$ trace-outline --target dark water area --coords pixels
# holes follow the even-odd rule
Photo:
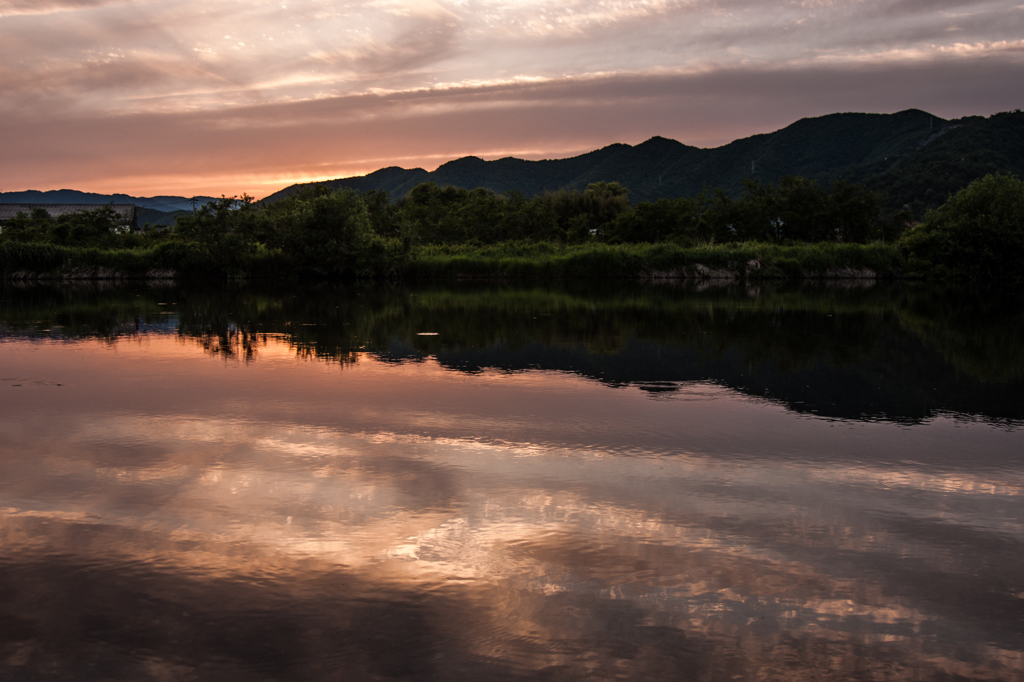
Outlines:
[[[1024,680],[1024,298],[1014,292],[949,290],[910,286],[753,288],[605,286],[589,284],[553,287],[496,286],[5,286],[0,299],[0,679],[21,680]]]

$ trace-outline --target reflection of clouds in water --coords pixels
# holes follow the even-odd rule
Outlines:
[[[299,647],[321,663],[335,656],[384,678],[412,673],[375,670],[365,657],[396,645],[378,624],[394,619],[421,628],[405,657],[426,666],[441,649],[471,669],[527,672],[537,666],[563,666],[566,676],[679,675],[698,672],[749,676],[754,669],[781,672],[793,660],[808,678],[865,669],[874,676],[922,669],[979,678],[1021,669],[1020,654],[1006,643],[1014,632],[988,633],[993,644],[933,654],[929,642],[956,642],[958,623],[995,604],[992,623],[1012,623],[1013,614],[976,578],[958,587],[976,549],[1004,559],[1019,553],[1018,484],[962,472],[951,475],[836,463],[826,468],[763,460],[724,463],[709,457],[625,458],[594,449],[489,443],[393,433],[348,433],[325,428],[213,418],[156,418],[123,414],[71,423],[45,443],[11,441],[5,461],[2,527],[7,573],[30,593],[56,572],[70,572],[86,589],[81,623],[107,611],[96,594],[108,589],[131,619],[151,615],[162,624],[145,626],[162,642],[189,622],[171,611],[205,612],[199,631],[216,642],[209,623],[236,628],[224,640],[251,635],[254,621],[273,629],[316,629],[356,643],[340,651],[321,641]],[[140,624],[99,627],[108,644]],[[992,583],[1009,583],[1004,566],[982,565]],[[941,526],[954,516],[971,530],[962,537]],[[943,586],[977,602],[950,605]],[[281,653],[266,666],[287,659],[293,673],[304,664]],[[19,648],[8,656],[33,661],[34,652]],[[153,604],[131,602],[132,590],[141,590]],[[174,657],[164,650],[155,659],[163,666]],[[379,634],[358,639],[356,629]]]

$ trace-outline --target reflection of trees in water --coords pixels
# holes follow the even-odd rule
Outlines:
[[[408,361],[434,356],[452,368],[475,372],[489,366],[516,372],[533,367],[576,372],[614,385],[637,383],[667,391],[666,382],[712,380],[752,394],[777,398],[793,409],[853,418],[924,418],[943,409],[1014,419],[1024,418],[1019,382],[1024,378],[1024,313],[1012,295],[891,286],[863,287],[718,288],[666,287],[578,282],[559,287],[475,284],[427,286],[198,287],[157,290],[142,286],[95,290],[47,286],[6,290],[0,313],[9,331],[28,334],[58,328],[63,337],[115,339],[140,333],[173,320],[182,339],[194,341],[209,354],[250,363],[271,340],[286,343],[299,358],[349,365],[365,352],[385,361]]]
[[[253,361],[257,358],[259,349],[266,346],[268,341],[267,335],[251,334],[245,329],[233,324],[229,324],[219,329],[200,329],[191,333],[179,326],[179,337],[185,340],[196,343],[208,354],[229,359],[237,358],[247,362]]]
[[[7,329],[6,333],[38,338],[97,339],[110,342],[167,327],[173,323],[173,307],[158,305],[174,299],[173,289],[147,286],[116,285],[109,281],[98,282],[38,283],[31,285],[21,282],[0,288],[0,320]]]
[[[930,347],[938,351],[951,365],[981,381],[992,383],[1007,383],[1024,379],[1024,318],[1019,290],[995,289],[979,292],[967,292],[957,289],[950,289],[939,295],[908,298],[907,305],[899,309],[899,319],[902,327],[916,334]]]

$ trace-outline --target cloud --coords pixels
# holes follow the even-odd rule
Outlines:
[[[743,136],[778,129],[802,117],[841,111],[889,112],[917,107],[947,118],[1017,108],[1024,81],[1019,52],[965,60],[954,54],[940,61],[896,60],[847,65],[809,63],[757,69],[735,68],[659,75],[615,74],[534,81],[508,80],[493,83],[393,91],[222,109],[106,116],[73,111],[42,116],[8,116],[3,120],[6,164],[0,170],[0,188],[45,188],[48,177],[61,177],[58,184],[96,191],[193,192],[264,195],[295,181],[361,174],[389,165],[432,168],[449,159],[471,154],[489,158],[512,155],[530,158],[569,156],[614,142],[637,143],[657,134],[700,146],[715,146]]]
[[[151,173],[138,168],[160,166],[162,181],[186,173],[181,140],[204,140],[191,155],[214,178],[316,177],[367,171],[390,163],[433,165],[455,155],[547,149],[550,156],[660,134],[699,144],[714,144],[836,109],[882,111],[911,107],[930,108],[941,114],[986,113],[1019,106],[1021,47],[1024,17],[1011,0],[617,0],[541,2],[533,0],[182,0],[121,2],[0,0],[0,125],[16,150],[19,167],[0,170],[3,186],[40,186],[139,181]],[[128,140],[147,163],[105,156],[103,150]]]
[[[88,9],[118,4],[130,4],[131,0],[0,0],[0,18],[9,16],[22,15],[50,14]]]
[[[386,40],[370,39],[357,46],[314,52],[302,62],[307,65],[326,65],[347,68],[359,73],[363,82],[419,69],[454,55],[461,22],[456,15],[433,3],[423,3],[411,7],[394,20],[394,34]]]
[[[603,0],[599,2],[434,2],[419,0],[329,3],[321,0],[264,1],[243,4],[236,1],[115,4],[84,0],[41,6],[79,10],[71,16],[7,16],[0,21],[1,90],[8,106],[45,99],[113,112],[167,108],[169,99],[185,110],[348,95],[375,88],[411,87],[513,76],[555,77],[626,71],[648,73],[663,70],[774,64],[808,58],[857,59],[899,48],[931,55],[951,46],[1016,39],[1024,25],[1024,12],[1008,17],[1006,0],[962,3],[941,0],[938,10],[917,0],[812,3],[777,0],[764,3],[693,0]],[[20,0],[6,4],[8,10],[28,6]]]

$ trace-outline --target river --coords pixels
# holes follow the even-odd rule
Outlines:
[[[783,287],[423,285],[205,286],[79,283],[0,288],[0,677],[13,680],[954,680],[1024,680],[1024,309],[1018,296],[909,286]]]

